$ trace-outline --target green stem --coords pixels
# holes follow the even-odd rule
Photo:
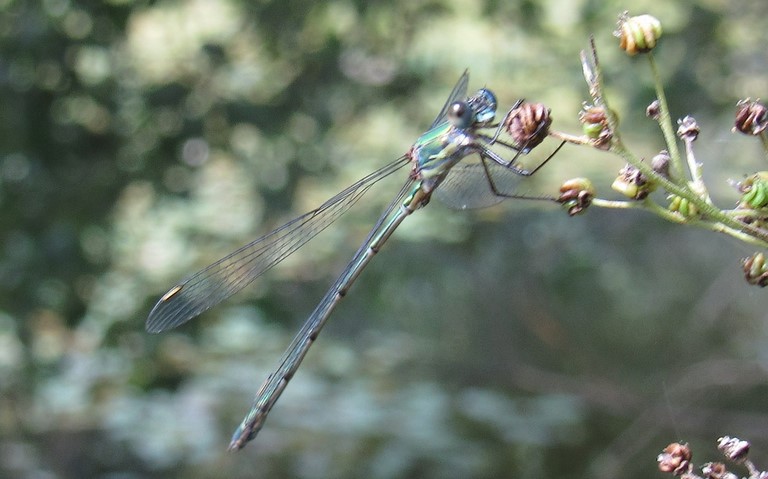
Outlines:
[[[715,230],[725,232],[725,227],[730,231],[740,232],[739,237],[744,234],[760,241],[762,246],[768,247],[768,232],[752,225],[746,224],[732,217],[720,210],[692,191],[686,186],[681,186],[658,174],[647,164],[639,160],[626,148],[622,142],[614,138],[611,147],[611,151],[622,157],[626,161],[669,192],[687,199],[697,207],[701,217],[714,223],[722,223],[723,229]],[[729,233],[733,236],[737,235]]]
[[[716,232],[724,233],[736,238],[746,243],[762,248],[768,248],[768,241],[756,237],[751,234],[741,230],[732,228],[721,223],[713,222],[707,222],[697,221],[699,222],[690,223],[694,226],[701,227]]]
[[[609,200],[598,198],[592,198],[591,204],[598,207],[618,209],[635,209],[642,208],[642,203],[634,201],[627,201]]]
[[[682,214],[671,211],[648,199],[641,201],[619,201],[596,198],[592,200],[592,206],[607,208],[622,209],[645,209],[671,222],[679,224],[685,224],[715,232],[726,234],[746,243],[763,248],[768,248],[768,240],[764,239],[758,238],[740,229],[724,225],[722,222],[701,220],[696,218],[683,216]],[[745,225],[739,223],[740,227]]]
[[[691,175],[692,181],[691,187],[695,193],[702,197],[706,202],[711,203],[711,199],[703,179],[702,172],[702,165],[696,161],[695,155],[693,149],[693,141],[689,138],[684,141],[686,152],[686,157]]]
[[[682,165],[682,161],[678,147],[676,136],[663,87],[663,83],[654,58],[650,51],[646,55],[649,61],[652,73],[657,99],[659,102],[659,113],[658,122],[662,131],[670,156],[673,176],[681,182],[685,181],[684,170]]]
[[[671,211],[659,205],[653,201],[647,198],[641,201],[625,201],[607,200],[598,198],[594,198],[591,204],[598,207],[620,209],[641,209],[648,210],[657,215],[669,221],[682,224],[687,223],[687,219],[681,215]]]
[[[583,51],[581,57],[585,76],[594,102],[604,107],[608,124],[613,136],[611,140],[609,150],[623,158],[626,162],[635,167],[650,180],[661,186],[669,192],[687,200],[699,210],[699,217],[688,217],[668,210],[648,199],[640,203],[646,209],[673,222],[689,224],[730,235],[748,243],[768,249],[768,231],[743,222],[720,210],[710,203],[707,196],[693,191],[684,173],[684,169],[661,80],[655,60],[651,54],[647,54],[653,75],[659,107],[659,115],[658,122],[664,135],[670,157],[671,171],[674,181],[656,172],[647,164],[636,157],[625,147],[619,135],[617,118],[609,106],[602,92],[602,73],[599,67],[593,39],[590,43],[592,56]],[[617,208],[634,208],[625,202],[610,202],[606,200],[594,200],[593,205]]]
[[[738,208],[734,209],[726,210],[721,210],[723,213],[733,217],[750,218],[759,219],[763,219],[768,217],[768,211],[755,210],[746,208]]]
[[[583,135],[578,136],[567,133],[554,130],[550,130],[548,134],[552,137],[569,143],[578,145],[583,146],[593,146],[591,139]]]
[[[650,200],[646,199],[643,203],[647,208],[655,214],[671,222],[682,224],[686,224],[690,223],[690,218],[688,218],[679,213],[668,210],[670,209],[665,208]]]

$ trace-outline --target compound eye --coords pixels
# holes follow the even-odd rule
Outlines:
[[[458,101],[451,104],[448,113],[448,118],[452,125],[459,128],[464,128],[468,127],[471,121],[472,111],[467,102],[462,101]]]
[[[496,113],[497,103],[495,95],[490,90],[483,88],[476,95],[469,99],[469,104],[475,113],[475,121],[478,126],[485,126],[493,122]]]

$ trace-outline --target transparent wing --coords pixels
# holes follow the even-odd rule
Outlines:
[[[436,118],[430,126],[430,130],[437,125],[443,122],[448,112],[450,105],[456,101],[461,100],[465,100],[467,96],[467,91],[469,79],[469,74],[468,70],[465,70],[461,77],[460,77]]]
[[[299,248],[336,220],[358,201],[371,186],[408,163],[408,157],[404,156],[363,178],[339,193],[315,209],[290,221],[284,225],[244,246],[193,275],[172,288],[159,300],[150,313],[146,323],[146,331],[156,333],[179,326],[219,303],[239,291]]]
[[[519,195],[519,183],[524,178],[514,170],[503,166],[493,161],[482,162],[479,155],[475,154],[466,158],[452,168],[433,194],[437,199],[451,208],[463,210],[488,207],[498,203],[511,196]]]
[[[376,223],[347,266],[322,299],[293,340],[281,359],[278,367],[274,373],[270,374],[258,391],[251,408],[233,435],[229,448],[231,450],[241,449],[249,441],[253,439],[262,427],[268,414],[299,367],[306,354],[335,307],[345,295],[345,291],[352,285],[355,279],[373,257],[376,251],[386,242],[390,235],[411,212],[402,207],[405,197],[413,192],[414,179],[409,178]]]
[[[580,55],[584,77],[589,87],[590,95],[596,104],[603,104],[600,92],[600,87],[601,79],[599,62],[595,45],[594,38],[590,38],[589,47],[588,51],[584,50],[580,51]]]

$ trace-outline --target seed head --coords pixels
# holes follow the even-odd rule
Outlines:
[[[673,473],[671,474],[678,476],[690,471],[692,467],[691,462],[692,454],[688,444],[672,443],[667,446],[657,458],[659,465],[659,469],[663,472]]]
[[[620,40],[620,48],[624,50],[631,56],[641,53],[646,53],[653,49],[656,45],[657,41],[662,35],[662,29],[660,21],[651,15],[642,15],[630,17],[626,11],[619,17],[618,28],[614,33]]]
[[[527,152],[537,146],[545,139],[549,132],[549,128],[552,122],[549,109],[544,104],[523,102],[518,107],[511,111],[506,120],[505,125],[506,130],[523,152]]]
[[[627,164],[620,170],[619,174],[611,185],[612,189],[631,199],[638,200],[644,200],[656,187],[656,183],[650,181],[640,170],[633,166]]]
[[[556,201],[560,203],[567,209],[569,216],[574,216],[581,213],[590,205],[595,194],[595,190],[593,185],[589,179],[585,178],[574,178],[564,182],[560,189],[560,195]]]
[[[650,103],[646,109],[646,116],[654,120],[658,120],[660,113],[660,103],[658,99],[657,99]]]
[[[718,449],[730,460],[736,462],[741,462],[746,459],[749,452],[750,444],[749,442],[733,437],[725,436],[718,439]]]
[[[695,119],[691,116],[686,116],[682,119],[678,120],[678,126],[677,135],[684,141],[694,141],[697,139],[700,129]]]
[[[666,178],[669,178],[669,166],[671,159],[668,152],[665,150],[661,150],[657,155],[652,158],[651,163],[651,168],[657,173]]]
[[[737,131],[749,135],[760,135],[768,126],[768,108],[757,100],[753,101],[748,98],[739,101],[737,104],[737,109],[733,131]]]
[[[591,139],[594,146],[600,149],[607,149],[610,145],[610,141],[613,136],[608,120],[605,107],[601,106],[584,104],[579,115],[579,120],[582,124],[582,128],[585,135]]]
[[[738,189],[742,194],[739,205],[741,208],[758,209],[768,206],[768,172],[762,171],[750,176],[736,185]]]

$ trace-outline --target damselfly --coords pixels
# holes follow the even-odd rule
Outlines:
[[[532,175],[558,151],[562,144],[535,169],[525,170],[517,163],[518,157],[540,141],[549,124],[544,121],[530,131],[524,142],[502,140],[500,136],[522,103],[518,101],[500,123],[495,121],[497,105],[496,96],[485,87],[470,97],[466,96],[469,75],[466,71],[460,78],[431,127],[400,158],[356,182],[318,207],[244,246],[179,283],[162,296],[150,313],[146,323],[147,331],[157,333],[181,325],[236,293],[295,251],[341,216],[376,183],[407,165],[411,165],[405,183],[381,216],[349,263],[306,321],[284,354],[275,372],[270,375],[258,391],[251,409],[232,437],[229,449],[239,449],[255,437],[275,403],[294,374],[331,313],[372,258],[406,217],[427,204],[433,194],[450,206],[458,208],[473,208],[487,206],[508,198],[527,198],[515,192],[514,185],[518,178]],[[505,151],[511,157],[505,160]]]

